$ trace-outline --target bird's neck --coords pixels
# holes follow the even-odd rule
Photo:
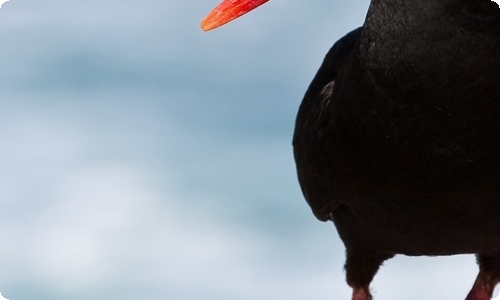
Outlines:
[[[402,80],[414,81],[415,76],[431,81],[440,80],[435,74],[445,74],[451,72],[456,68],[466,69],[468,64],[472,65],[476,63],[471,57],[483,56],[478,62],[483,63],[487,62],[484,56],[489,56],[493,60],[499,57],[498,47],[500,47],[500,10],[491,0],[372,0],[359,42],[357,55],[364,68],[375,74],[377,78],[388,82]],[[483,68],[493,68],[486,64]],[[384,78],[387,74],[391,78]],[[480,70],[480,66],[474,68]],[[499,65],[497,61],[495,68]],[[464,81],[469,79],[464,77]]]
[[[413,32],[431,32],[456,25],[475,26],[474,22],[481,23],[494,23],[498,26],[500,14],[497,4],[489,0],[372,0],[370,6],[365,23],[366,31],[371,34],[386,35]],[[492,17],[489,21],[487,17]]]

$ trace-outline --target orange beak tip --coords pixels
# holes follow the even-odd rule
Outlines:
[[[201,26],[202,30],[207,31],[214,29],[223,25],[245,14],[270,0],[223,0],[220,4],[209,13],[201,22]]]

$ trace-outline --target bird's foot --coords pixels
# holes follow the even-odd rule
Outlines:
[[[372,300],[372,297],[368,289],[369,288],[355,288],[353,289],[352,300]]]

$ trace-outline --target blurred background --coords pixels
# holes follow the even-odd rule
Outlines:
[[[0,8],[0,293],[11,300],[149,299],[191,300],[196,299],[238,300],[287,299],[350,299],[350,291],[343,278],[344,248],[332,224],[317,222],[304,201],[296,179],[291,144],[295,116],[302,97],[329,47],[341,36],[362,24],[370,1],[313,0],[309,1],[273,0],[245,17],[208,34],[201,31],[198,24],[219,0],[70,1],[66,0],[10,0]],[[418,258],[398,257],[387,262],[378,274],[372,286],[376,299],[464,299],[477,273],[473,255],[441,258]]]

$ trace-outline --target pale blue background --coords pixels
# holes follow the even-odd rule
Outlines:
[[[0,8],[0,292],[11,300],[155,299],[180,300],[351,299],[343,274],[344,248],[331,224],[316,221],[303,199],[297,183],[291,149],[291,138],[297,106],[328,48],[344,34],[362,24],[369,1],[274,0],[240,20],[208,34],[199,29],[200,20],[218,0],[119,0],[11,0]],[[477,273],[473,255],[450,258],[395,258],[384,265],[372,285],[376,299],[464,299]]]

